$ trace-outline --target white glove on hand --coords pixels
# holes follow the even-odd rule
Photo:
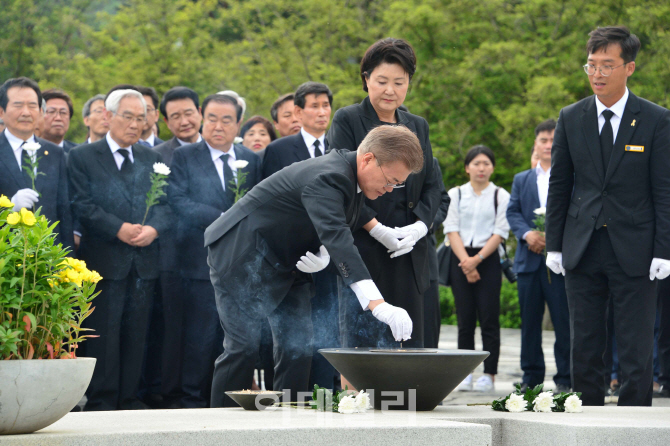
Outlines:
[[[305,273],[315,273],[322,270],[326,268],[330,262],[330,257],[324,245],[321,245],[320,248],[319,253],[315,254],[308,251],[305,256],[302,256],[300,261],[298,261],[296,265],[297,269]]]
[[[401,233],[406,237],[408,236],[412,238],[415,243],[422,238],[427,234],[428,230],[427,226],[420,220],[408,226],[394,228]]]
[[[668,260],[657,258],[653,258],[651,263],[649,276],[652,281],[655,279],[662,280],[666,278],[670,275],[670,260]]]
[[[402,308],[393,306],[385,302],[383,302],[375,307],[372,311],[373,316],[379,320],[389,325],[396,341],[401,342],[410,339],[413,326],[412,321],[407,312]]]
[[[412,239],[399,231],[388,227],[378,222],[373,229],[369,232],[370,235],[385,246],[389,252],[393,253],[390,257],[396,257],[411,251],[415,243]]]
[[[35,191],[29,188],[25,188],[17,191],[15,195],[9,200],[15,205],[12,211],[18,211],[23,208],[28,208],[26,209],[34,208],[35,203],[39,202],[39,194]]]
[[[548,252],[546,260],[546,266],[552,270],[556,274],[561,274],[565,276],[566,272],[562,264],[562,252]]]

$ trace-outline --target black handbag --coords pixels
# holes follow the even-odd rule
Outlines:
[[[513,260],[509,258],[506,247],[506,243],[504,239],[502,242],[503,253],[503,257],[501,259],[501,266],[502,272],[510,283],[515,283],[517,280],[517,276],[513,269]],[[494,199],[494,212],[497,216],[498,200],[498,192],[501,187],[497,187],[495,192]]]
[[[449,276],[451,253],[451,246],[446,245],[446,239],[437,249],[438,273],[438,284],[445,286],[449,286]]]

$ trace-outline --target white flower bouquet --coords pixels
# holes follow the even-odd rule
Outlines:
[[[161,197],[166,195],[164,188],[168,184],[166,180],[168,176],[171,172],[168,166],[161,162],[153,164],[153,173],[151,173],[151,189],[147,192],[146,205],[146,209],[142,224],[143,226],[149,213],[149,209],[157,203]]]
[[[517,413],[525,411],[532,411],[545,413],[554,412],[559,412],[578,413],[582,412],[581,392],[563,392],[555,395],[550,391],[543,392],[543,383],[532,389],[528,388],[525,393],[521,393],[520,384],[516,384],[516,391],[491,403],[493,410],[511,412]]]
[[[312,396],[313,400],[309,402],[311,408],[320,411],[329,411],[338,412],[343,414],[360,413],[364,413],[372,407],[369,394],[362,390],[357,393],[350,391],[346,388],[333,394],[329,389],[319,387],[315,384]]]

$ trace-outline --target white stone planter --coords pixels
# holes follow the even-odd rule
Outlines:
[[[63,417],[81,400],[90,382],[96,362],[95,358],[80,358],[76,359],[30,360],[0,360],[0,434],[15,434],[30,433],[46,427]]]

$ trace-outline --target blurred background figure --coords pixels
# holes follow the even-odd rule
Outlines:
[[[259,115],[256,115],[247,120],[241,128],[239,136],[243,139],[242,144],[258,154],[262,161],[264,154],[265,148],[273,141],[277,138],[271,122],[265,118]]]
[[[88,136],[85,143],[91,143],[104,138],[109,129],[109,123],[104,105],[105,95],[101,94],[98,94],[87,100],[82,109],[83,122],[88,129]]]
[[[279,138],[295,134],[299,132],[301,127],[300,121],[296,116],[294,112],[294,93],[289,93],[279,97],[272,105],[270,110],[272,119],[278,134]]]
[[[143,96],[147,105],[147,110],[146,121],[142,130],[142,134],[140,138],[139,143],[151,148],[165,142],[159,138],[155,129],[159,116],[159,107],[160,103],[158,95],[155,89],[151,87],[138,86],[137,88]]]
[[[42,132],[42,137],[47,140],[59,146],[67,153],[78,144],[64,139],[65,135],[69,130],[71,119],[73,115],[73,104],[69,95],[60,89],[49,89],[42,93],[46,105],[46,109],[44,117],[44,126]]]
[[[240,123],[243,120],[246,112],[246,102],[243,97],[240,96],[237,92],[230,90],[226,90],[216,93],[218,94],[225,95],[235,98],[242,110],[242,114],[240,119]]]

